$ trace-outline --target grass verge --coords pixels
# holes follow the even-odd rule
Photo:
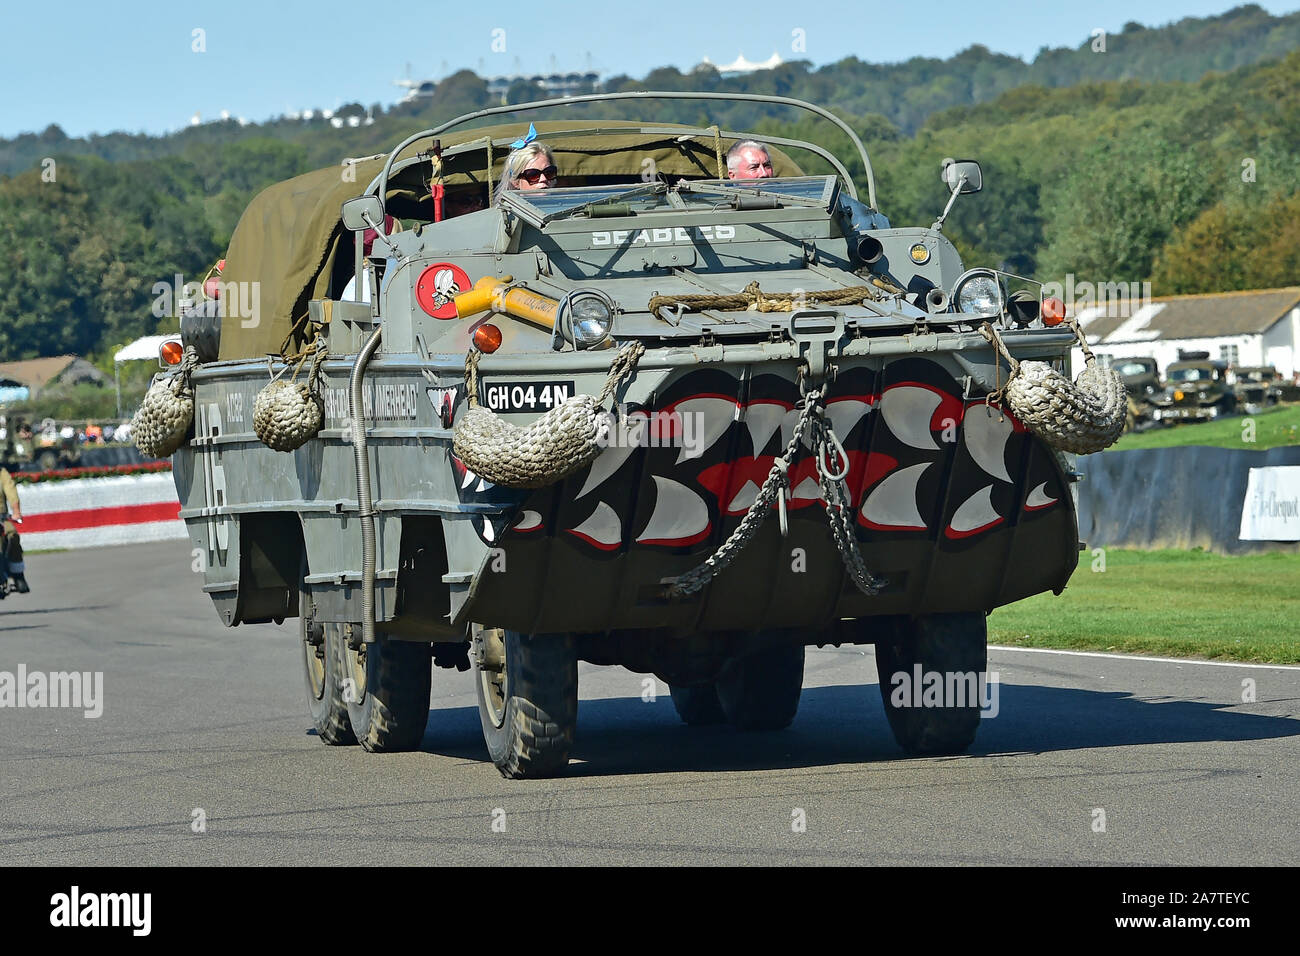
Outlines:
[[[1300,404],[1290,404],[1269,409],[1250,416],[1236,416],[1205,422],[1183,424],[1128,433],[1120,438],[1110,450],[1121,450],[1199,445],[1260,451],[1275,447],[1300,444]],[[1252,435],[1249,423],[1253,423],[1253,441],[1245,440]]]
[[[1280,553],[1227,557],[1199,551],[1126,551],[1107,549],[1098,557],[1082,552],[1079,566],[1062,596],[1039,595],[996,610],[988,619],[990,643],[1035,647],[1113,651],[1278,664],[1300,664],[1300,553]]]

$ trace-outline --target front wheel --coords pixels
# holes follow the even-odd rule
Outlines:
[[[875,652],[880,690],[887,717],[897,742],[907,753],[915,755],[949,755],[964,752],[972,743],[979,726],[987,663],[987,633],[985,616],[979,612],[930,615],[896,620],[876,644]]]
[[[492,761],[504,777],[518,779],[554,776],[567,765],[576,730],[578,695],[576,642],[572,634],[527,635],[495,628],[486,628],[475,631],[475,684],[484,739]]]
[[[365,750],[376,753],[409,751],[417,748],[423,738],[429,715],[432,661],[431,646],[427,643],[384,640],[362,645],[354,652],[346,640],[340,640],[345,699],[351,724],[359,742]]]

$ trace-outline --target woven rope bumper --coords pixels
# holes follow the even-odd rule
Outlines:
[[[478,404],[477,367],[480,353],[471,350],[466,359],[466,381],[470,406],[453,434],[453,452],[473,473],[503,487],[527,489],[546,487],[589,465],[602,450],[609,428],[609,420],[601,406],[623,379],[631,374],[645,349],[638,341],[623,347],[613,360],[607,380],[597,396],[577,395],[547,412],[526,428],[516,427]]]
[[[324,403],[319,390],[320,366],[328,352],[325,340],[321,338],[302,353],[292,378],[286,379],[277,376],[259,391],[254,403],[253,418],[255,432],[263,443],[275,451],[292,452],[318,433],[324,419]],[[312,366],[306,383],[296,382],[296,376],[307,356],[312,356]]]
[[[155,382],[148,390],[131,423],[132,441],[142,454],[151,458],[167,458],[176,452],[184,442],[194,416],[194,391],[190,379],[191,372],[198,364],[197,354],[191,346],[184,349],[181,363],[172,374]]]
[[[1012,357],[996,330],[986,323],[980,331],[1007,360],[1013,371],[1004,388],[989,397],[1001,400],[1029,430],[1053,448],[1077,454],[1089,454],[1100,451],[1114,443],[1123,431],[1128,408],[1127,393],[1122,379],[1116,371],[1099,367],[1078,326],[1070,322],[1083,350],[1086,364],[1073,384],[1047,363],[1036,361],[1018,361]]]

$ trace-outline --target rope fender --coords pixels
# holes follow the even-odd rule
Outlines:
[[[999,333],[988,322],[980,329],[981,333],[1008,362],[1012,373],[1005,385],[989,395],[989,404],[1004,404],[1030,431],[1054,449],[1080,454],[1098,452],[1114,443],[1123,431],[1128,408],[1126,391],[1122,378],[1114,369],[1100,367],[1077,324],[1071,320],[1070,325],[1085,355],[1085,367],[1073,383],[1047,363],[1028,360],[1021,362],[1012,357]]]
[[[474,349],[466,354],[465,371],[469,407],[453,434],[453,452],[473,473],[503,487],[526,489],[546,487],[589,465],[601,451],[608,435],[609,421],[601,406],[613,394],[622,380],[631,376],[646,347],[638,341],[623,346],[612,361],[607,379],[597,396],[576,395],[555,406],[526,428],[515,427],[478,403],[478,364],[481,353]]]

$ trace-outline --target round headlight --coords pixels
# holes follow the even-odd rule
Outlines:
[[[990,273],[976,273],[961,281],[956,288],[955,295],[958,311],[968,314],[979,315],[998,315],[1001,311],[1003,298],[997,278]]]
[[[557,324],[560,335],[577,349],[585,349],[597,346],[609,338],[612,325],[614,310],[613,302],[604,293],[588,290],[578,290],[570,293],[564,297],[557,311]]]

